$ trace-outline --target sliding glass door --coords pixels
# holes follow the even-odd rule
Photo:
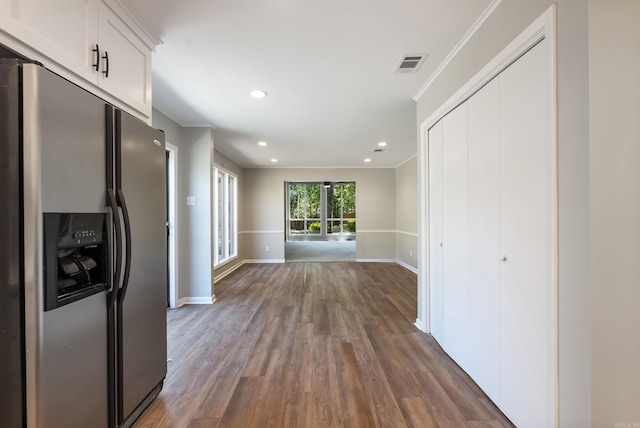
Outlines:
[[[287,209],[287,240],[310,240],[355,239],[356,227],[355,182],[317,182],[299,183],[287,183],[286,187],[288,204]]]

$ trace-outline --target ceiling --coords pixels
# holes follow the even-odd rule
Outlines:
[[[215,147],[243,167],[396,167],[415,155],[417,150],[417,129],[414,97],[461,40],[489,5],[489,0],[127,0],[132,8],[162,41],[153,57],[153,105],[182,126],[213,126]],[[417,72],[396,73],[397,66],[406,54],[429,54]],[[265,98],[255,99],[248,94],[252,89],[261,89],[269,93]],[[381,140],[389,145],[381,152],[374,152]],[[257,146],[259,141],[268,142],[266,147]]]

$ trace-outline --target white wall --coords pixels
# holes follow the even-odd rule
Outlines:
[[[209,128],[183,128],[184,148],[179,155],[180,170],[179,175],[179,184],[183,198],[177,202],[184,207],[185,215],[180,223],[186,223],[181,233],[185,235],[189,258],[182,256],[179,263],[181,270],[180,278],[185,278],[185,282],[181,284],[181,295],[190,296],[188,302],[209,303],[214,295],[213,289],[212,228],[212,171],[213,149],[213,130]],[[187,199],[191,196],[195,197],[195,205],[187,206]]]
[[[417,156],[410,159],[396,168],[396,174],[395,178],[396,182],[395,190],[396,198],[396,257],[399,262],[415,271],[417,270],[418,264],[418,183],[417,172],[418,163]]]
[[[162,130],[165,133],[166,141],[174,145],[174,146],[181,147],[183,137],[182,136],[182,127],[174,121],[158,110],[154,108],[152,113],[153,117],[152,125],[154,128]]]
[[[613,427],[617,423],[626,423],[630,426],[640,426],[640,167],[640,1],[589,1],[589,66],[591,190],[590,218],[591,222],[591,299],[593,427]]]
[[[441,105],[552,4],[557,3],[558,136],[559,248],[559,364],[559,426],[580,428],[591,426],[591,371],[590,300],[588,284],[589,260],[589,209],[588,92],[588,42],[587,3],[583,0],[503,0],[491,15],[417,101],[417,123],[422,123]],[[419,314],[423,310],[419,299]]]
[[[178,304],[187,302],[200,303],[211,302],[213,294],[212,268],[211,209],[211,174],[213,150],[213,131],[209,128],[184,128],[158,110],[153,110],[153,127],[164,130],[167,141],[178,148],[178,188],[176,197],[178,221],[177,228],[179,241],[177,246],[178,270],[177,274],[178,290],[177,296]],[[196,206],[187,206],[186,202],[187,196],[196,196]]]
[[[577,428],[592,426],[591,397],[592,390],[590,369],[591,361],[591,332],[589,327],[590,309],[590,298],[588,290],[589,274],[589,177],[588,80],[587,3],[583,0],[558,1],[557,46],[558,140],[559,250],[559,386],[559,415],[560,427]]]
[[[240,241],[242,246],[241,258],[251,260],[284,260],[285,202],[285,181],[356,181],[356,218],[357,222],[356,259],[396,260],[395,238],[395,170],[370,168],[352,169],[285,169],[271,168],[257,169],[244,169],[244,184],[242,188],[243,212],[241,216]],[[265,251],[265,246],[269,246],[269,252]]]

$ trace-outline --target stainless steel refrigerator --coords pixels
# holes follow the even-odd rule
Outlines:
[[[162,133],[38,65],[0,59],[0,385],[0,427],[130,427],[160,391],[166,372],[166,218],[165,141]]]

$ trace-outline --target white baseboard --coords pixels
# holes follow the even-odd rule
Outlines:
[[[426,327],[423,322],[419,319],[416,319],[415,323],[413,324],[421,331],[427,333],[426,328]]]
[[[214,284],[232,273],[241,267],[246,264],[274,263],[285,263],[285,259],[246,259],[248,260],[243,260],[239,262],[231,268],[227,270],[218,276],[214,278]]]
[[[418,273],[418,270],[412,266],[408,264],[397,259],[357,259],[354,261],[361,263],[395,263],[416,274]]]
[[[231,274],[233,272],[240,268],[241,266],[245,264],[245,261],[240,261],[232,267],[222,273],[214,278],[214,284],[218,282],[220,280]]]
[[[186,297],[179,299],[177,307],[179,307],[190,304],[213,304],[216,300],[215,294],[210,297]]]
[[[406,263],[399,260],[396,260],[395,262],[406,269],[416,274],[418,273],[418,269]]]

